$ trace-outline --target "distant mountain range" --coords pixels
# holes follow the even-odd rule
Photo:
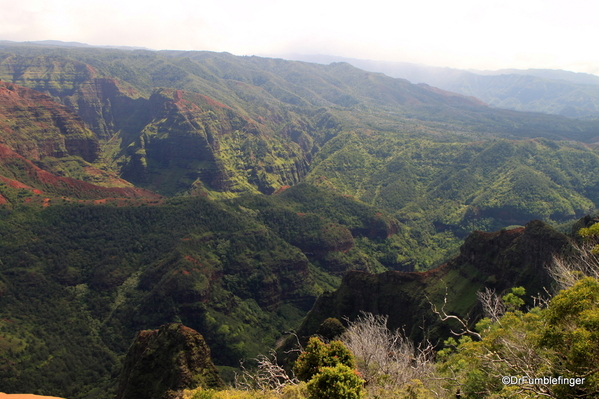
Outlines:
[[[85,43],[72,41],[68,42],[57,40],[45,40],[22,42],[17,42],[5,40],[0,40],[0,44],[13,45],[19,45],[28,44],[44,46],[69,47],[76,47],[99,48],[107,48],[125,50],[152,50],[144,47],[128,46],[99,45],[90,45]]]
[[[392,77],[406,79],[413,83],[425,83],[446,90],[477,98],[494,107],[531,112],[539,112],[577,118],[595,118],[599,116],[599,76],[583,73],[578,73],[560,70],[538,69],[519,70],[515,69],[505,69],[493,71],[469,70],[426,66],[412,63],[367,60],[321,55],[305,55],[291,54],[281,56],[288,59],[327,64],[334,62],[346,62],[356,67],[369,71],[383,73]]]

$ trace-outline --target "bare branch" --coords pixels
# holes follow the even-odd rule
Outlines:
[[[283,334],[295,336],[297,345],[291,349],[283,352],[287,354],[294,352],[301,353],[305,350],[304,349],[297,334],[294,330],[291,330],[286,332]]]
[[[264,392],[273,392],[281,393],[285,386],[298,384],[299,380],[293,375],[289,376],[285,370],[277,363],[276,356],[276,351],[271,351],[270,356],[260,355],[255,359],[258,365],[256,370],[250,371],[246,369],[242,362],[241,367],[242,371],[241,375],[236,375],[235,380],[235,385],[237,389],[246,390],[258,390]]]
[[[485,292],[478,292],[477,296],[482,305],[483,309],[484,315],[489,318],[494,322],[499,322],[500,317],[506,312],[506,307],[502,299],[497,295],[495,291],[485,287]]]
[[[431,306],[431,310],[440,317],[440,320],[444,322],[450,320],[456,320],[462,327],[462,332],[457,332],[450,330],[455,336],[471,335],[479,340],[483,340],[480,334],[476,332],[469,329],[467,322],[457,316],[453,315],[448,315],[445,310],[445,307],[447,303],[447,299],[448,295],[446,285],[446,290],[443,302],[443,306],[438,311],[436,305],[431,302],[427,297]]]
[[[552,295],[547,289],[548,288],[543,287],[543,289],[545,293],[544,294],[540,293],[536,296],[532,296],[533,302],[535,307],[543,309],[548,307],[550,303],[553,296]]]
[[[430,384],[437,384],[437,379],[433,377],[435,373],[434,358],[434,346],[429,342],[425,342],[417,346],[408,339],[401,330],[390,331],[387,327],[388,316],[375,315],[363,312],[355,322],[348,321],[348,328],[340,339],[354,354],[358,362],[358,369],[366,381],[366,386],[376,398],[379,389],[394,390],[415,380],[425,381]]]
[[[574,250],[574,254],[569,256],[562,256],[558,255],[554,256],[551,263],[548,267],[548,271],[550,275],[557,283],[560,290],[568,288],[572,286],[583,277],[589,276],[599,280],[599,259],[592,251],[592,245],[579,245],[573,244]]]

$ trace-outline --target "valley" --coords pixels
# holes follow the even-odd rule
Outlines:
[[[569,253],[576,228],[586,227],[597,210],[599,190],[599,121],[494,108],[475,98],[358,69],[344,62],[325,65],[222,53],[101,49],[2,43],[0,49],[0,392],[27,392],[71,398],[113,398],[127,351],[139,331],[155,331],[168,323],[178,323],[201,333],[222,376],[229,383],[241,359],[252,359],[274,347],[285,348],[284,333],[295,329],[301,338],[315,333],[327,318],[356,318],[362,311],[390,315],[389,327],[402,328],[416,342],[426,337],[442,343],[451,333],[430,310],[430,297],[439,302],[449,288],[453,296],[446,310],[475,321],[483,316],[475,294],[486,287],[505,293],[515,286],[525,287],[529,301],[554,285],[545,267],[557,255]]]

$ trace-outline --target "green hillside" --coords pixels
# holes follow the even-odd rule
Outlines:
[[[447,263],[425,273],[409,273],[392,271],[379,274],[356,271],[346,273],[341,285],[336,291],[321,296],[305,319],[298,333],[303,336],[314,334],[323,321],[331,316],[340,319],[347,317],[354,319],[363,312],[389,315],[388,327],[394,329],[401,328],[416,342],[426,339],[433,341],[451,336],[450,328],[457,328],[453,322],[444,322],[432,311],[431,303],[440,307],[446,299],[445,312],[469,320],[472,324],[483,316],[476,293],[487,288],[506,293],[513,286],[523,286],[531,298],[545,293],[545,289],[552,290],[553,282],[546,269],[553,256],[567,251],[571,247],[567,236],[556,231],[552,227],[537,220],[530,222],[524,227],[488,233],[478,231],[469,235],[461,247],[458,255]]]
[[[390,133],[380,133],[375,136],[356,133],[341,134],[326,144],[313,160],[307,181],[349,195],[387,211],[400,221],[422,241],[416,257],[422,261],[427,258],[431,261],[443,256],[438,247],[447,249],[450,242],[457,243],[473,230],[491,231],[514,225],[523,225],[534,218],[553,223],[560,223],[580,217],[596,208],[599,185],[594,172],[599,166],[599,157],[594,147],[578,143],[557,142],[541,139],[522,141],[499,140],[463,143],[445,143],[412,138]]]

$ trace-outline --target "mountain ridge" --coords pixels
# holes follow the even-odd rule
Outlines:
[[[563,222],[595,208],[593,180],[574,172],[581,167],[585,171],[594,163],[594,146],[567,143],[573,141],[591,143],[597,140],[599,122],[572,120],[564,117],[493,109],[471,98],[361,70],[346,63],[322,65],[256,57],[239,57],[226,53],[170,51],[121,51],[112,49],[9,46],[0,48],[0,77],[47,91],[53,98],[77,111],[95,133],[102,152],[92,166],[65,159],[37,161],[37,165],[50,171],[95,183],[100,179],[84,172],[91,166],[163,195],[203,195],[213,198],[228,198],[251,193],[270,193],[305,180],[386,209],[408,225],[415,242],[426,242],[417,268],[428,268],[440,261],[472,229],[495,229],[537,218],[550,222]],[[526,159],[544,157],[550,153],[565,159],[540,170]],[[575,168],[570,153],[578,151],[584,162]],[[557,204],[557,212],[549,212],[549,202]],[[493,157],[489,146],[504,155]],[[488,170],[490,161],[499,171]],[[406,175],[393,181],[403,169]],[[527,188],[526,178],[536,183]],[[472,188],[483,183],[484,191]],[[489,156],[475,156],[478,150]],[[493,140],[509,140],[494,145]],[[556,140],[555,144],[537,138]],[[419,168],[428,172],[413,174]]]
[[[326,64],[333,62],[346,62],[366,70],[384,73],[392,77],[406,79],[414,83],[424,83],[464,95],[478,98],[493,107],[532,112],[538,112],[561,115],[574,118],[596,118],[599,114],[599,79],[597,75],[558,70],[536,69],[502,69],[494,71],[470,69],[466,70],[446,67],[435,67],[405,62],[380,61],[321,55],[295,55],[285,55],[284,58],[315,62]]]

